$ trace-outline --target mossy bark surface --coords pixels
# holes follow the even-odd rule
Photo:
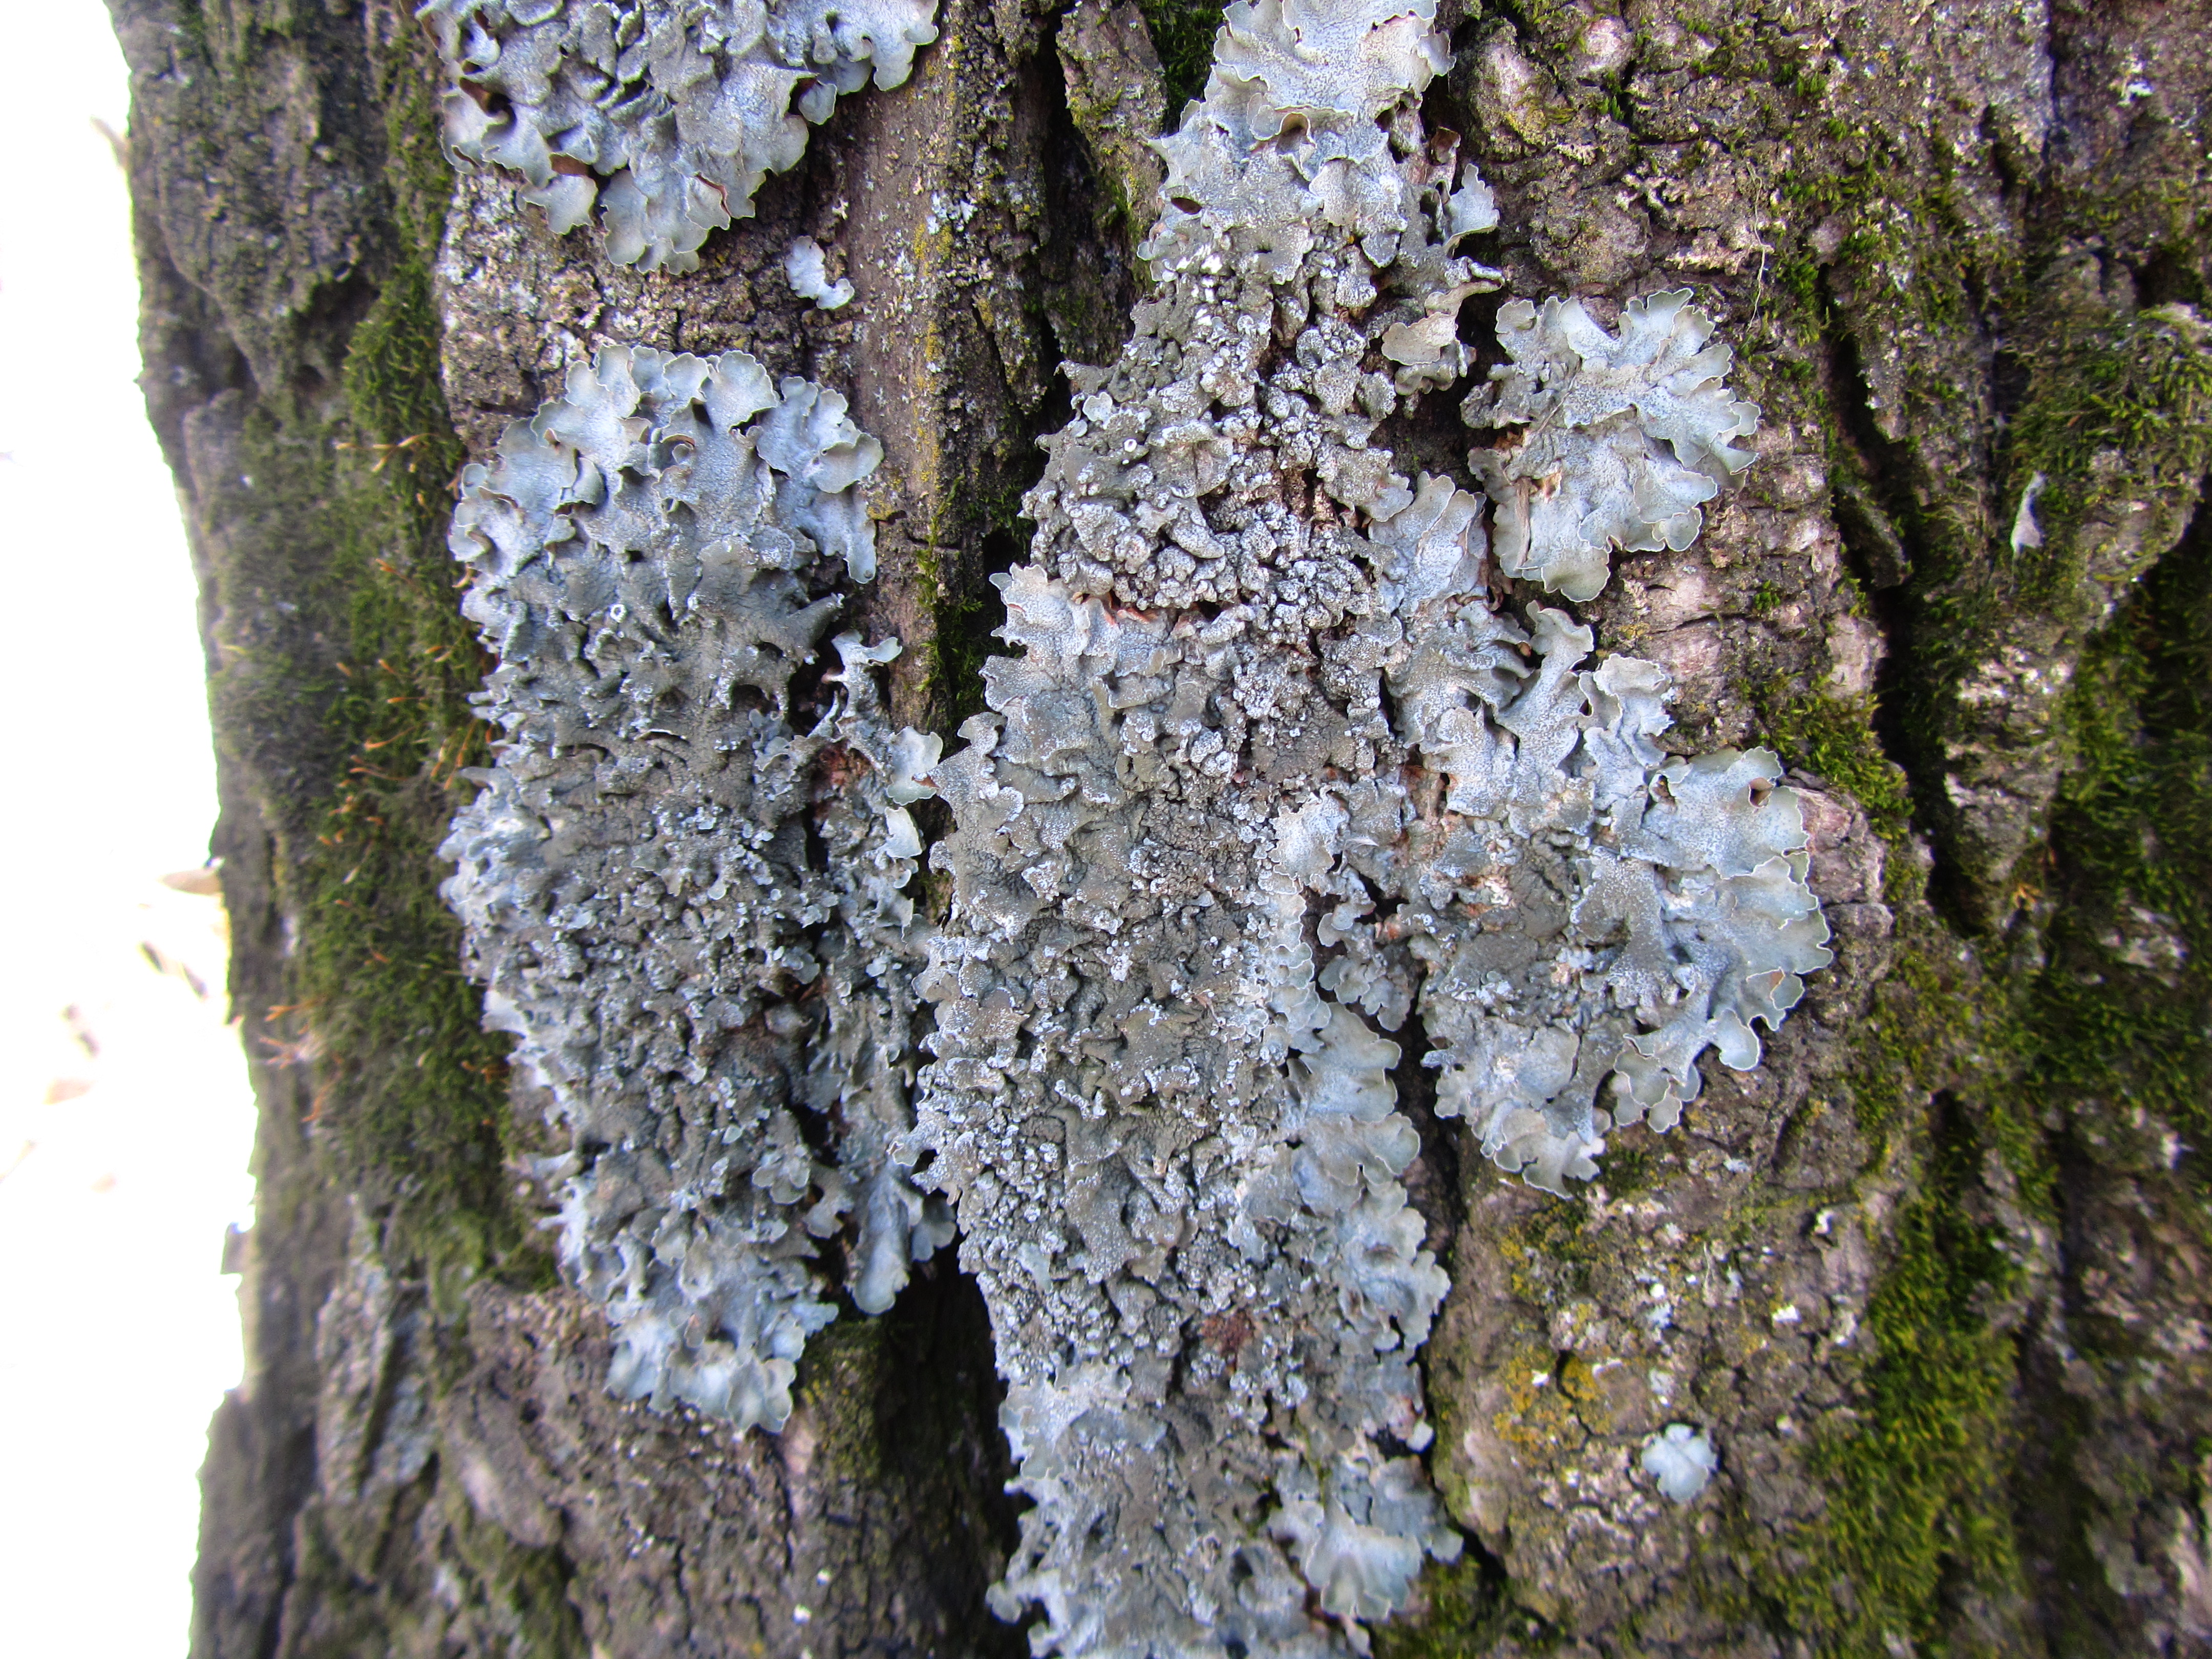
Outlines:
[[[1418,1052],[1398,1079],[1425,1144],[1408,1181],[1455,1285],[1425,1362],[1439,1431],[1427,1460],[1470,1547],[1376,1642],[1389,1654],[2212,1654],[2212,11],[2198,0],[1477,2],[1447,9],[1457,62],[1425,115],[1465,137],[1498,192],[1503,227],[1478,249],[1523,297],[1574,292],[1608,324],[1628,297],[1687,284],[1738,350],[1736,385],[1764,407],[1759,462],[1688,555],[1627,555],[1584,620],[1674,675],[1684,750],[1767,742],[1796,769],[1838,956],[1750,1074],[1713,1066],[1679,1130],[1616,1135],[1589,1191],[1563,1202],[1504,1177],[1426,1109]],[[754,355],[843,389],[887,454],[874,499],[884,571],[854,623],[906,641],[890,685],[896,717],[947,732],[975,708],[1039,435],[1067,418],[1062,360],[1109,360],[1125,332],[1157,167],[1142,143],[1198,85],[1217,12],[1172,0],[1048,9],[950,0],[908,86],[849,99],[692,274],[637,276],[438,153],[435,58],[402,8],[343,0],[115,0],[137,88],[132,143],[150,410],[179,480],[202,584],[238,1000],[261,1103],[258,1218],[246,1255],[247,1376],[214,1425],[193,1634],[195,1655],[1017,1652],[982,1601],[1013,1537],[986,1319],[945,1254],[882,1321],[840,1323],[810,1350],[784,1434],[744,1436],[608,1396],[605,1322],[558,1284],[528,1172],[544,1120],[482,1028],[434,853],[486,740],[467,701],[484,670],[441,545],[453,475],[603,343]],[[1677,1420],[1710,1435],[1721,1469],[1695,1503],[1653,1510],[1639,1448]],[[1405,460],[1460,471],[1468,438],[1444,398],[1388,434]],[[789,292],[781,251],[808,234],[858,295],[828,313]],[[1494,300],[1471,301],[1462,333],[1485,349]]]

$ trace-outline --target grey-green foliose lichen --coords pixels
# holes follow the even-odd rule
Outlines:
[[[1461,246],[1497,223],[1490,190],[1416,108],[1449,57],[1426,0],[1231,8],[1206,95],[1162,149],[1164,209],[1143,250],[1158,284],[1119,362],[1073,372],[1077,406],[1026,508],[1039,527],[1030,563],[1001,578],[1010,643],[956,757],[877,726],[863,642],[841,639],[846,697],[802,736],[790,713],[793,671],[829,626],[832,552],[866,579],[854,485],[866,447],[817,387],[787,380],[779,404],[750,361],[609,352],[470,478],[455,546],[481,573],[471,605],[502,658],[491,695],[510,743],[450,847],[482,973],[574,1134],[564,1222],[568,1271],[622,1328],[616,1385],[775,1426],[805,1337],[831,1316],[812,1257],[861,1194],[854,1300],[872,1309],[947,1228],[921,1194],[950,1201],[991,1312],[1021,1491],[1036,1501],[993,1606],[1008,1619],[1041,1607],[1040,1654],[1333,1653],[1407,1601],[1424,1560],[1459,1553],[1418,1457],[1431,1438],[1415,1358],[1448,1286],[1401,1182],[1419,1146],[1396,1103],[1395,1030],[1421,1019],[1443,1115],[1466,1117],[1498,1163],[1555,1192],[1591,1174],[1615,1123],[1670,1127],[1698,1091],[1701,1054],[1748,1069],[1826,953],[1797,802],[1764,751],[1668,758],[1666,672],[1631,657],[1590,665],[1594,632],[1542,604],[1505,615],[1493,571],[1584,599],[1606,585],[1612,547],[1686,549],[1757,421],[1686,294],[1649,296],[1610,334],[1571,301],[1501,312],[1507,362],[1465,412],[1503,437],[1468,458],[1494,501],[1438,475],[1397,473],[1381,423],[1466,374],[1460,305],[1500,282]],[[921,847],[902,805],[934,787],[956,820],[933,861],[955,881],[950,920],[933,933],[900,894]],[[909,1127],[915,999],[939,1005]]]
[[[619,264],[690,271],[708,234],[750,213],[752,198],[768,173],[793,168],[805,152],[809,125],[827,119],[839,95],[857,91],[871,78],[885,89],[907,80],[916,48],[936,40],[935,0],[740,0],[732,5],[685,6],[646,0],[428,0],[419,13],[432,27],[456,83],[443,103],[447,142],[456,157],[497,167],[522,180],[522,198],[545,210],[557,234],[577,228],[599,207],[609,257]]]
[[[1158,287],[1116,364],[1072,373],[1077,409],[1026,507],[1039,527],[1030,563],[1000,579],[1018,657],[987,665],[988,707],[933,775],[957,828],[932,854],[957,886],[923,988],[939,1009],[915,1134],[920,1178],[957,1200],[963,1264],[982,1283],[1009,1390],[1005,1419],[1033,1507],[995,1606],[1042,1607],[1039,1652],[1115,1655],[1330,1651],[1406,1602],[1424,1557],[1457,1553],[1415,1456],[1431,1438],[1413,1359],[1447,1286],[1400,1182],[1419,1148],[1392,1082],[1396,1031],[1418,1012],[1439,1070],[1438,1114],[1468,1117],[1496,1160],[1553,1191],[1588,1176],[1614,1121],[1673,1125],[1709,1047],[1745,1068],[1826,954],[1796,803],[1765,753],[1665,757],[1667,675],[1626,656],[1589,668],[1592,631],[1540,605],[1519,622],[1497,610],[1493,567],[1586,598],[1604,585],[1611,545],[1687,547],[1704,502],[1741,466],[1757,412],[1724,390],[1729,356],[1679,293],[1638,304],[1616,337],[1568,301],[1501,313],[1511,362],[1467,413],[1506,436],[1469,462],[1497,494],[1493,547],[1483,497],[1439,476],[1402,477],[1374,439],[1384,419],[1464,375],[1459,307],[1499,280],[1458,248],[1497,221],[1487,187],[1415,113],[1420,91],[1449,59],[1425,5],[1279,6],[1232,6],[1206,95],[1168,141],[1164,210],[1144,249]]]
[[[607,1308],[619,1336],[611,1384],[619,1392],[779,1429],[806,1335],[836,1316],[820,1244],[844,1238],[845,1288],[862,1310],[878,1313],[950,1232],[940,1206],[915,1190],[894,1153],[909,1117],[914,975],[928,930],[902,891],[922,847],[910,813],[939,742],[884,725],[872,675],[900,646],[838,635],[837,694],[816,720],[793,720],[791,684],[830,628],[849,583],[873,576],[873,531],[857,488],[882,455],[833,392],[794,377],[776,388],[746,353],[714,359],[611,349],[568,374],[565,395],[508,429],[495,460],[466,470],[452,543],[474,578],[465,607],[501,659],[483,701],[503,741],[442,852],[459,866],[446,891],[465,923],[489,1022],[516,1035],[515,1067],[544,1089],[572,1149],[539,1171],[562,1192],[561,1257],[571,1281]]]

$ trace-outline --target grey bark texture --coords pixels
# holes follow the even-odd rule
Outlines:
[[[1503,293],[1468,301],[1460,331],[1487,366],[1498,303],[1573,293],[1609,325],[1630,297],[1690,285],[1739,354],[1734,386],[1764,408],[1756,464],[1687,554],[1626,554],[1581,620],[1674,676],[1682,752],[1766,742],[1794,769],[1837,953],[1755,1072],[1717,1067],[1674,1133],[1622,1132],[1589,1189],[1563,1201],[1505,1176],[1429,1111],[1416,1042],[1395,1079],[1424,1147],[1406,1180],[1453,1286],[1423,1360],[1437,1434],[1425,1460],[1468,1548],[1375,1638],[1391,1653],[2212,1655],[2212,10],[2191,0],[1455,2],[1443,8],[1456,62],[1425,106],[1497,188]],[[1017,1526],[983,1303],[943,1253],[880,1321],[847,1316],[811,1346],[779,1437],[618,1401],[605,1390],[609,1331],[555,1274],[529,1170],[544,1118],[481,1031],[433,854],[485,742],[465,701],[483,672],[441,545],[450,477],[605,343],[756,357],[841,389],[886,453],[873,495],[882,574],[845,624],[907,641],[889,677],[891,720],[947,733],[974,710],[1039,437],[1069,418],[1062,362],[1109,362],[1125,336],[1162,168],[1146,144],[1200,82],[1217,12],[1182,3],[948,0],[906,86],[842,99],[805,155],[683,275],[612,267],[588,228],[558,238],[491,173],[450,173],[434,136],[441,65],[404,9],[371,0],[113,0],[135,85],[131,143],[149,410],[177,477],[203,592],[237,997],[260,1104],[258,1220],[243,1254],[248,1373],[213,1425],[192,1634],[194,1656],[1017,1653],[1024,1638],[984,1607]],[[1670,1422],[1701,1428],[1721,1462],[1696,1502],[1653,1505],[1640,1449]],[[1401,467],[1467,474],[1455,392],[1388,428]],[[827,313],[790,291],[782,255],[811,234],[857,298]]]

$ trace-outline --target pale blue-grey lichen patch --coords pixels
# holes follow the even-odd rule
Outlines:
[[[1618,655],[1593,668],[1593,632],[1557,609],[1499,610],[1484,510],[1497,513],[1504,568],[1583,598],[1603,585],[1612,546],[1689,545],[1704,501],[1744,463],[1756,412],[1725,392],[1726,353],[1678,295],[1632,305],[1616,337],[1569,303],[1504,310],[1509,367],[1474,413],[1514,429],[1476,471],[1498,480],[1496,502],[1438,476],[1407,476],[1374,441],[1382,420],[1464,374],[1460,304],[1500,279],[1460,249],[1496,220],[1487,186],[1419,120],[1419,94],[1449,59],[1426,0],[1261,1],[1230,7],[1206,94],[1169,141],[1164,212],[1145,248],[1157,285],[1113,366],[1071,370],[1077,416],[1048,442],[1030,562],[1000,578],[1013,656],[988,664],[985,712],[933,772],[957,827],[932,853],[956,893],[921,987],[939,1007],[913,1139],[921,1180],[952,1200],[1010,1384],[1004,1419],[1032,1508],[994,1606],[1042,1610],[1036,1650],[1074,1655],[1318,1654],[1365,1643],[1361,1624],[1404,1607],[1425,1559],[1458,1553],[1419,1461],[1431,1437],[1414,1358],[1448,1285],[1401,1185],[1419,1140],[1396,1104],[1397,1030],[1421,1019],[1443,1115],[1465,1117],[1498,1163],[1553,1191],[1589,1175],[1617,1123],[1670,1127],[1696,1090],[1701,1053],[1746,1067],[1826,953],[1796,801],[1764,752],[1672,760],[1658,746],[1672,686],[1658,665]],[[1580,503],[1559,530],[1530,505],[1565,495]]]
[[[855,291],[849,279],[830,280],[824,251],[812,237],[796,237],[787,251],[783,264],[787,277],[795,294],[815,303],[822,311],[835,311],[851,302]]]
[[[1506,430],[1504,443],[1472,452],[1469,462],[1496,507],[1495,552],[1506,574],[1532,577],[1576,601],[1595,598],[1609,576],[1611,549],[1685,551],[1702,528],[1701,506],[1753,459],[1737,441],[1755,433],[1759,411],[1725,387],[1733,354],[1728,346],[1709,343],[1713,325],[1681,289],[1631,301],[1617,337],[1606,332],[1575,299],[1509,302],[1498,314],[1498,336],[1510,359],[1463,405],[1469,424]]]
[[[1432,1438],[1415,1358],[1449,1287],[1402,1183],[1420,1142],[1396,1102],[1397,1031],[1421,1021],[1443,1116],[1465,1118],[1496,1162],[1555,1192],[1590,1174],[1618,1124],[1673,1127],[1710,1051],[1744,1068],[1827,955],[1796,803],[1765,752],[1668,757],[1666,673],[1628,656],[1591,665],[1593,632],[1559,609],[1501,606],[1497,569],[1585,599],[1603,586],[1613,546],[1686,549],[1755,424],[1703,317],[1671,293],[1632,304],[1614,335],[1569,301],[1503,310],[1507,363],[1468,413],[1506,435],[1471,463],[1492,495],[1395,467],[1381,423],[1465,374],[1460,306],[1501,279],[1462,249],[1496,222],[1490,190],[1418,116],[1419,94],[1449,60],[1429,0],[1259,0],[1229,9],[1206,96],[1166,142],[1165,209],[1145,248],[1157,283],[1115,364],[1070,371],[1077,416],[1049,441],[1030,562],[1000,577],[1008,643],[957,751],[881,724],[871,677],[896,647],[840,635],[836,704],[801,730],[787,709],[793,668],[830,629],[840,586],[874,568],[857,483],[880,458],[832,393],[751,363],[611,352],[469,477],[455,546],[481,573],[471,605],[502,656],[491,698],[510,741],[450,846],[477,964],[570,1134],[563,1255],[620,1328],[616,1385],[775,1426],[788,1409],[792,1360],[830,1308],[813,1241],[842,1231],[854,1302],[878,1309],[950,1224],[990,1308],[1026,1515],[994,1607],[1043,1613],[1031,1645],[1067,1656],[1321,1655],[1365,1645],[1364,1624],[1406,1606],[1424,1561],[1460,1550],[1419,1462]],[[954,885],[951,919],[933,934],[902,892],[922,844],[908,805],[936,791],[955,824],[930,855]],[[916,998],[937,1005],[917,1104],[907,1105]],[[1697,1449],[1669,1442],[1654,1475],[1683,1487]],[[793,283],[827,282],[800,248]]]
[[[626,1396],[688,1402],[744,1425],[781,1426],[804,1341],[836,1314],[820,1244],[842,1237],[854,1304],[878,1313],[951,1231],[941,1205],[915,1188],[895,1148],[911,1122],[913,982],[929,929],[904,890],[922,847],[908,806],[926,796],[938,740],[885,725],[874,678],[898,646],[838,635],[828,702],[812,720],[793,720],[792,677],[814,657],[853,583],[873,568],[873,538],[858,488],[881,455],[830,391],[794,378],[776,387],[745,353],[710,360],[611,348],[568,374],[564,395],[507,429],[494,460],[466,469],[451,543],[473,575],[465,607],[500,659],[483,701],[502,742],[443,850],[459,866],[447,885],[493,1024],[516,1035],[516,1069],[544,1088],[570,1147],[540,1172],[561,1191],[561,1259],[574,1284],[605,1307],[617,1331],[611,1384]]]
[[[1705,1435],[1684,1423],[1673,1423],[1645,1442],[1638,1462],[1664,1495],[1677,1505],[1690,1504],[1705,1490],[1719,1462],[1717,1453]]]
[[[872,76],[878,88],[896,88],[908,77],[916,48],[935,40],[935,0],[719,0],[711,5],[665,0],[428,0],[417,14],[431,27],[455,83],[443,101],[446,143],[456,157],[496,167],[520,180],[522,198],[545,210],[556,234],[584,225],[599,207],[609,258],[618,264],[690,271],[708,233],[749,215],[766,174],[794,167],[805,151],[809,125],[825,121],[838,96],[859,90]]]

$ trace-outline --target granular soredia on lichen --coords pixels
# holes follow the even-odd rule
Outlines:
[[[929,929],[903,891],[922,848],[908,806],[926,796],[939,740],[885,726],[873,677],[900,647],[838,635],[826,710],[810,722],[792,719],[793,676],[814,657],[852,584],[873,572],[873,531],[858,489],[882,453],[847,419],[842,397],[797,378],[776,386],[744,352],[713,360],[611,348],[568,374],[564,395],[507,429],[494,460],[466,468],[451,544],[473,576],[465,608],[500,659],[483,700],[503,740],[442,851],[459,866],[447,885],[493,1024],[516,1035],[515,1068],[543,1089],[572,1149],[540,1171],[562,1191],[560,1256],[572,1282],[605,1308],[617,1332],[611,1384],[628,1397],[684,1401],[740,1425],[781,1427],[805,1339],[836,1315],[820,1244],[842,1239],[847,1290],[861,1310],[878,1313],[951,1231],[942,1203],[916,1190],[895,1149],[910,1125],[915,982]]]
[[[1414,1357],[1448,1285],[1400,1183],[1419,1140],[1395,1103],[1396,1030],[1421,1020],[1443,1115],[1465,1117],[1496,1162],[1555,1192],[1590,1174],[1614,1124],[1670,1127],[1697,1090],[1701,1053],[1746,1068],[1826,954],[1797,805],[1765,752],[1670,760],[1657,745],[1672,686],[1656,665],[1619,656],[1591,667],[1592,631],[1555,608],[1495,609],[1483,497],[1443,477],[1401,476],[1375,435],[1392,413],[1464,375],[1460,304],[1499,281],[1460,247],[1497,222],[1490,191],[1416,113],[1419,93],[1449,61],[1427,3],[1263,3],[1231,6],[1206,95],[1168,141],[1164,211],[1145,249],[1158,286],[1115,365],[1071,371],[1077,410],[1025,506],[1039,526],[1030,562],[997,580],[1017,655],[987,665],[987,708],[933,774],[957,827],[931,854],[956,890],[921,988],[939,1007],[911,1147],[920,1180],[955,1203],[963,1264],[983,1286],[1009,1390],[1003,1417],[1032,1507],[994,1606],[1009,1619],[1038,1608],[1037,1652],[1116,1656],[1332,1652],[1406,1601],[1425,1558],[1458,1553],[1416,1455],[1431,1440]],[[1614,337],[1570,301],[1500,313],[1509,359],[1468,416],[1507,434],[1469,465],[1496,494],[1499,564],[1577,599],[1603,586],[1612,546],[1686,548],[1757,419],[1723,384],[1729,357],[1681,294],[1633,305]]]
[[[809,125],[826,121],[838,95],[856,91],[872,77],[879,88],[896,88],[908,77],[916,48],[936,40],[934,0],[716,0],[710,3],[671,3],[671,0],[428,0],[417,14],[431,27],[455,83],[442,104],[447,145],[457,158],[496,167],[520,180],[522,198],[545,210],[556,234],[576,228],[599,208],[608,256],[617,264],[690,271],[708,234],[752,213],[752,200],[768,173],[792,169],[805,153]]]

